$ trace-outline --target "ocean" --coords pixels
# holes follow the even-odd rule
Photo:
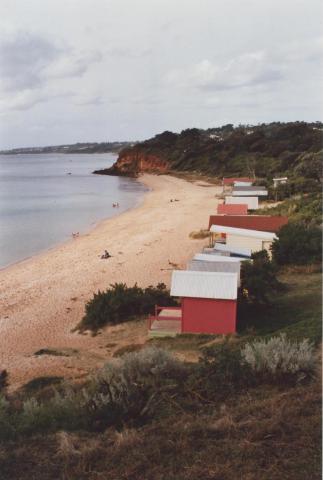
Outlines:
[[[121,213],[137,205],[147,188],[135,179],[120,177],[92,175],[93,170],[109,167],[117,159],[115,154],[40,154],[0,155],[0,268],[4,267],[33,255],[71,238],[73,232],[85,233],[101,220]],[[114,208],[112,203],[119,203],[119,208]]]

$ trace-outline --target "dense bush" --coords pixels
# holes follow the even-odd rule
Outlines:
[[[241,284],[239,294],[240,301],[244,303],[253,304],[269,304],[275,295],[282,287],[276,276],[277,270],[274,264],[270,260],[266,250],[263,250],[252,254],[252,262],[244,261],[241,266]]]
[[[163,306],[169,306],[176,305],[176,302],[170,297],[169,292],[164,284],[160,283],[156,287],[150,286],[144,289],[137,286],[129,287],[122,283],[116,283],[104,292],[99,292],[85,305],[85,315],[79,324],[75,329],[80,331],[91,330],[95,332],[106,325],[114,325],[128,320],[131,318],[153,312],[156,304]]]
[[[283,377],[289,376],[292,377],[309,374],[315,369],[315,359],[313,346],[309,342],[307,338],[299,343],[288,340],[282,333],[279,337],[273,337],[268,340],[260,340],[245,345],[241,352],[243,362],[249,366],[253,372],[257,375],[279,380]]]
[[[281,228],[279,232],[279,239],[273,241],[272,248],[273,259],[277,264],[282,265],[294,264],[299,265],[321,262],[322,256],[322,233],[320,228],[308,226],[298,223],[289,223]]]

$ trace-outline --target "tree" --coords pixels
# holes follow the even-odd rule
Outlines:
[[[307,226],[301,223],[289,223],[281,228],[279,232],[279,239],[274,241],[272,245],[272,252],[274,261],[279,265],[293,264],[300,265],[322,262],[322,233],[320,228],[311,226]]]
[[[270,260],[266,249],[253,254],[252,257],[253,262],[243,261],[241,269],[241,276],[240,299],[243,302],[254,304],[268,304],[276,293],[281,289],[281,285],[276,276],[276,268]]]

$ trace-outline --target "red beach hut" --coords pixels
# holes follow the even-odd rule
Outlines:
[[[181,307],[170,309],[167,307],[157,307],[156,314],[154,317],[150,317],[150,336],[158,336],[175,335],[178,333],[193,333],[226,334],[234,333],[236,329],[237,294],[238,282],[238,273],[199,271],[173,271],[171,287],[171,295],[177,297],[181,297]]]

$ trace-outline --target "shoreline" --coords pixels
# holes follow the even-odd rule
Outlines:
[[[90,234],[104,223],[109,221],[126,213],[130,211],[135,210],[140,207],[143,202],[145,197],[151,190],[145,183],[141,182],[147,189],[142,195],[137,202],[135,206],[131,206],[119,213],[110,217],[106,217],[101,219],[97,221],[92,222],[88,227],[85,227],[84,232],[80,234],[77,238],[81,238]],[[37,258],[40,256],[49,254],[69,243],[77,240],[73,238],[67,238],[64,240],[60,241],[54,245],[43,249],[40,251],[2,267],[0,265],[0,273],[15,266],[23,263]],[[140,176],[138,180],[140,183]]]
[[[144,343],[147,339],[146,321],[128,323],[106,328],[94,338],[89,334],[70,333],[81,319],[86,302],[99,290],[105,290],[112,283],[123,282],[130,286],[136,283],[143,287],[161,282],[169,286],[171,274],[175,263],[180,268],[185,268],[187,261],[205,244],[205,240],[193,240],[188,237],[191,231],[206,227],[210,213],[215,212],[217,187],[207,188],[167,175],[158,176],[144,174],[139,180],[149,189],[142,197],[138,205],[113,217],[100,221],[93,229],[77,238],[69,240],[48,250],[0,270],[0,301],[3,306],[0,313],[0,369],[8,369],[10,389],[17,388],[32,378],[40,376],[62,376],[76,381],[102,365],[119,347],[132,343]],[[61,351],[62,355],[34,355],[39,349],[52,349]],[[99,257],[105,247],[113,257],[103,261]],[[173,198],[178,198],[179,202],[169,202]]]

